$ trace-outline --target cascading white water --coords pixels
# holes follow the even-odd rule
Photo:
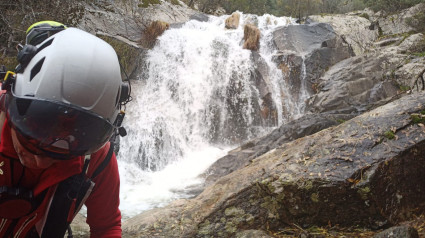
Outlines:
[[[164,205],[175,199],[191,196],[185,192],[185,188],[202,182],[197,176],[217,159],[225,155],[227,151],[245,140],[260,136],[274,128],[263,126],[257,122],[255,116],[256,105],[261,105],[262,101],[252,79],[253,62],[250,51],[242,48],[243,40],[243,26],[245,22],[255,20],[261,32],[260,54],[268,66],[273,100],[278,114],[278,125],[284,123],[283,113],[298,114],[300,109],[290,105],[300,105],[282,97],[288,90],[281,71],[272,61],[274,51],[271,33],[276,27],[295,23],[289,18],[282,18],[266,15],[260,17],[242,14],[240,28],[233,30],[225,30],[224,21],[229,16],[213,17],[207,22],[189,21],[180,28],[167,30],[158,40],[157,44],[146,56],[146,70],[137,81],[132,83],[134,100],[127,106],[127,113],[124,124],[129,134],[121,140],[120,152],[118,156],[121,180],[121,207],[124,217],[134,216],[144,210]]]

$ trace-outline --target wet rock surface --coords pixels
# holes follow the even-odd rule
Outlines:
[[[251,164],[252,160],[283,144],[302,137],[313,134],[317,132],[352,118],[355,115],[335,114],[336,115],[328,114],[309,114],[281,126],[266,136],[250,141],[231,151],[225,156],[216,161],[202,176],[205,177],[205,186],[208,186],[212,184],[220,178],[230,173]]]
[[[379,36],[378,26],[375,27],[373,22],[368,19],[367,18],[352,14],[348,14],[346,15],[330,15],[318,16],[320,15],[309,16],[308,21],[312,22],[316,22],[327,23],[331,25],[335,31],[335,33],[342,37],[346,43],[350,45],[355,55],[360,55],[365,53],[369,51],[374,42]],[[364,13],[362,14],[368,15],[368,13]]]
[[[295,223],[302,227],[317,225],[338,224],[342,226],[360,225],[365,227],[380,228],[402,221],[425,210],[424,204],[425,194],[422,190],[425,185],[425,176],[422,172],[425,168],[425,130],[421,120],[414,120],[415,116],[425,113],[425,92],[409,95],[338,125],[282,145],[255,159],[248,165],[237,171],[221,178],[194,199],[177,201],[167,207],[150,211],[126,221],[124,226],[125,234],[136,236],[159,237],[227,237],[235,235],[237,231],[253,229],[260,230],[277,230],[287,224]]]
[[[342,38],[335,33],[331,25],[326,23],[313,23],[304,25],[290,25],[277,29],[273,34],[273,39],[278,51],[274,58],[274,62],[281,68],[288,68],[287,77],[288,84],[292,87],[291,93],[293,98],[298,98],[301,90],[307,90],[310,94],[314,94],[314,85],[319,77],[330,67],[336,63],[353,55],[352,51]],[[302,89],[304,83],[306,88]]]

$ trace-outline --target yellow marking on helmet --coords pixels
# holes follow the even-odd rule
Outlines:
[[[43,21],[37,22],[33,24],[27,29],[26,33],[27,35],[29,31],[33,28],[39,25],[44,24],[49,24],[51,26],[64,26],[64,28],[68,28],[63,24],[55,21],[51,21],[47,20],[48,21]]]

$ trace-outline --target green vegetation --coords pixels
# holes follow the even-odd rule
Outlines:
[[[181,5],[179,1],[177,0],[170,0],[170,2],[174,5],[179,5],[180,6]]]
[[[360,10],[365,8],[364,0],[349,0],[342,2],[339,0],[184,0],[188,6],[192,7],[196,4],[200,11],[208,13],[212,12],[219,6],[223,7],[228,14],[237,10],[247,13],[262,15],[266,13],[278,16],[290,16],[299,18],[314,14],[328,13],[332,14],[339,13],[343,13],[356,10]]]
[[[363,13],[358,16],[368,19],[367,20],[371,19],[370,18],[369,15],[367,13]]]
[[[372,190],[368,187],[362,187],[364,188],[359,188],[357,192],[358,192],[358,193],[361,197],[363,200],[367,200],[369,195],[370,195],[371,191]]]
[[[409,86],[401,85],[399,87],[402,92],[406,92],[410,90],[411,88]]]
[[[413,53],[414,56],[421,57],[425,57],[425,52],[417,52]]]
[[[384,134],[384,135],[387,139],[391,140],[395,138],[395,135],[393,131],[389,130],[388,132],[387,130]]]
[[[158,0],[141,0],[141,3],[138,4],[138,7],[142,8],[146,8],[150,6],[150,5],[159,4],[160,4],[160,1]]]
[[[406,18],[406,23],[413,28],[418,32],[425,33],[425,13],[423,12],[421,12],[414,16],[407,19]]]
[[[192,7],[196,4],[199,10],[203,12],[210,13],[220,6],[224,8],[228,14],[237,10],[247,13],[262,15],[266,13],[272,14],[278,16],[290,16],[298,18],[304,17],[310,15],[334,14],[366,9],[364,8],[369,7],[376,11],[383,10],[385,13],[390,14],[403,9],[408,8],[425,0],[343,0],[345,1],[337,0],[184,0],[188,6]],[[360,16],[369,19],[368,14],[361,14]]]
[[[34,23],[46,19],[60,22],[68,26],[75,26],[84,13],[84,9],[83,2],[88,0],[69,1],[61,0],[49,0],[27,1],[5,0],[1,0],[0,9],[0,37],[0,62],[9,66],[8,69],[13,69],[17,62],[13,59],[16,58],[17,52],[15,48],[17,44],[25,44],[25,32],[28,27]]]
[[[419,113],[421,114],[411,114],[411,120],[413,124],[424,123],[425,123],[425,110],[424,110]]]
[[[424,2],[424,0],[363,0],[364,4],[368,7],[369,7],[376,12],[382,10],[386,12],[387,14],[396,12],[403,9],[408,8],[422,2]]]

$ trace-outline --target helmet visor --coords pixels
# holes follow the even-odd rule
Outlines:
[[[7,92],[6,97],[7,117],[11,125],[17,132],[18,138],[21,144],[27,149],[35,154],[44,154],[54,159],[64,160],[93,153],[100,149],[111,137],[115,129],[113,125],[103,118],[91,112],[72,106],[72,105],[27,97],[17,97]]]

